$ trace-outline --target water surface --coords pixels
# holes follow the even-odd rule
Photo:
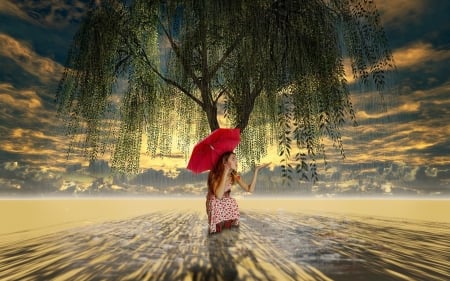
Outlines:
[[[435,200],[355,200],[260,199],[239,198],[242,217],[240,228],[214,235],[208,235],[203,198],[117,199],[55,199],[3,200],[1,205],[4,222],[16,222],[9,225],[4,224],[0,232],[0,280],[448,280],[450,269],[450,224],[443,215],[430,212],[448,210],[449,201]]]

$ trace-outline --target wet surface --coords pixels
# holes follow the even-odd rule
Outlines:
[[[241,226],[212,235],[207,234],[206,215],[198,212],[160,211],[128,219],[112,221],[53,233],[30,239],[0,244],[0,280],[450,280],[450,224],[441,223],[380,218],[336,215],[315,215],[282,211],[270,212],[250,210],[242,213]]]

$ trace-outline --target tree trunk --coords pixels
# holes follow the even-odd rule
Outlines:
[[[202,100],[202,108],[206,115],[211,132],[219,128],[219,123],[217,117],[217,104],[213,101],[211,91],[209,87],[208,81],[202,80],[201,81],[200,85],[198,85],[200,89]]]
[[[249,96],[246,101],[242,104],[240,112],[238,113],[239,117],[238,123],[237,125],[241,130],[242,131],[247,127],[249,120],[251,114],[253,110],[256,97],[257,96]]]
[[[220,127],[219,124],[217,117],[217,105],[215,104],[208,104],[207,109],[206,107],[205,112],[207,116],[208,122],[211,132],[219,128]]]

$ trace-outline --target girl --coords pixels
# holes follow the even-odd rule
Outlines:
[[[255,188],[258,171],[262,168],[267,167],[270,163],[264,164],[256,167],[254,173],[252,180],[250,184],[245,183],[236,172],[237,168],[237,158],[235,153],[230,151],[223,154],[219,159],[213,168],[209,171],[207,186],[208,184],[208,192],[206,202],[206,208],[208,216],[209,233],[215,233],[220,232],[224,228],[231,228],[231,226],[238,226],[240,217],[237,203],[235,199],[230,196],[231,186],[236,183],[240,185],[246,192],[253,192]]]

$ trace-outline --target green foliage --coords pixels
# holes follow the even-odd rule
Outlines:
[[[347,120],[356,123],[342,61],[350,57],[353,77],[364,87],[374,88],[382,94],[386,89],[386,76],[394,66],[373,0],[310,0],[208,1],[204,0],[164,1],[136,0],[132,1],[106,0],[99,6],[94,5],[75,36],[57,95],[59,112],[68,125],[68,135],[74,138],[74,146],[81,144],[84,154],[92,159],[111,148],[114,169],[129,173],[138,171],[143,134],[147,136],[148,151],[152,157],[170,155],[173,147],[182,148],[188,157],[190,147],[209,132],[219,127],[218,117],[222,109],[230,126],[239,127],[242,132],[242,142],[237,149],[244,166],[249,167],[260,161],[267,153],[269,146],[277,141],[279,154],[282,158],[282,174],[287,179],[318,180],[317,160],[322,158],[326,166],[325,139],[330,139],[343,158],[345,155],[340,130]]]

